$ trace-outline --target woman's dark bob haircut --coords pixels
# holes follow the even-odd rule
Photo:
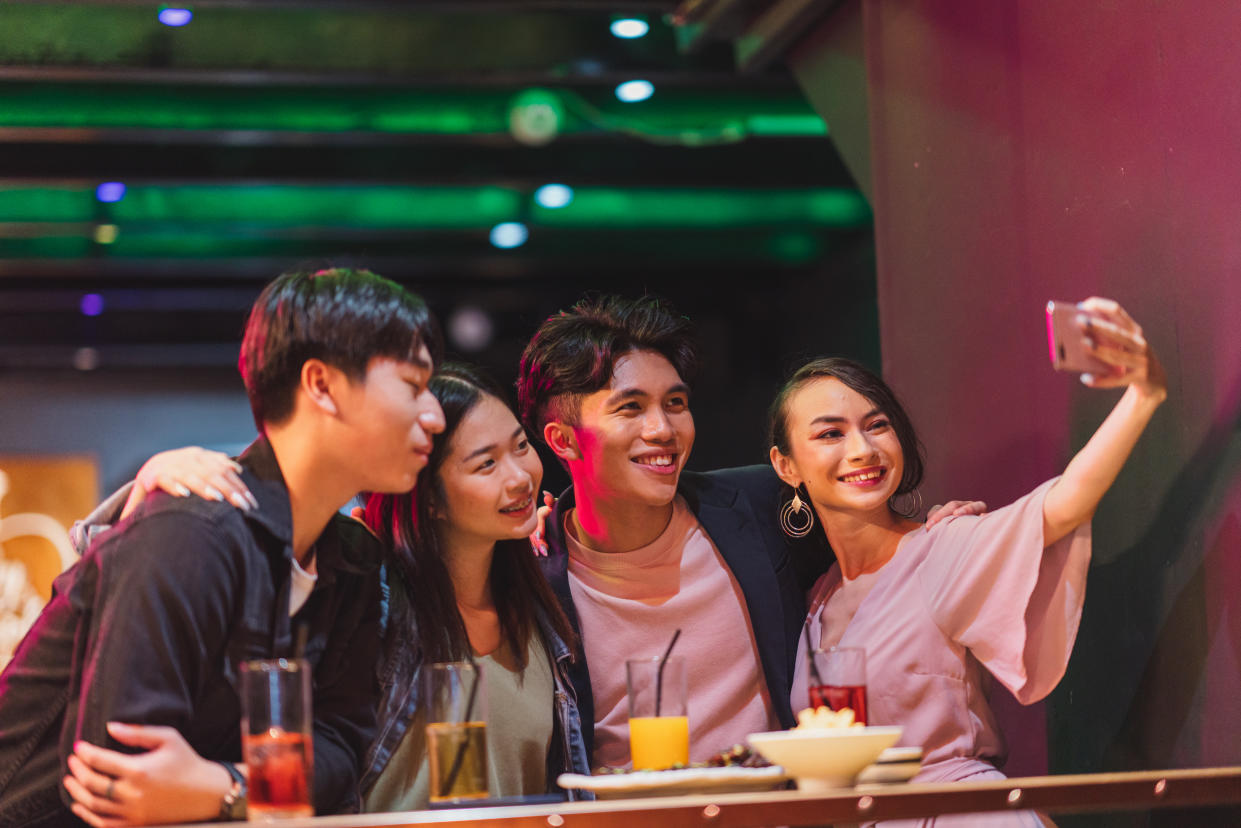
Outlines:
[[[800,367],[783,386],[772,403],[769,414],[770,430],[770,443],[786,456],[791,455],[788,427],[788,409],[791,398],[806,385],[822,379],[834,378],[864,397],[889,418],[902,450],[904,471],[894,496],[906,494],[915,490],[922,480],[924,469],[924,451],[911,420],[891,388],[878,376],[860,364],[844,358],[819,358]],[[889,508],[900,514],[889,499]]]

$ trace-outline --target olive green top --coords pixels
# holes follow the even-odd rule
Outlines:
[[[544,793],[547,789],[546,762],[553,730],[554,702],[554,684],[551,665],[540,638],[535,633],[528,644],[528,665],[523,674],[519,671],[506,643],[491,654],[475,658],[482,670],[486,692],[489,788],[492,796],[509,796]],[[415,714],[401,742],[365,798],[364,807],[367,812],[387,812],[426,809],[430,786],[425,715],[420,709]]]

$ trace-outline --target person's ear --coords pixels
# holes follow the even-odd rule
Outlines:
[[[340,407],[337,395],[340,383],[346,379],[343,373],[318,359],[309,359],[303,364],[299,381],[300,389],[312,405],[324,413],[334,417],[340,414]]]
[[[543,429],[543,436],[548,446],[560,460],[567,462],[581,459],[581,453],[571,426],[563,423],[553,421],[546,424]]]
[[[795,489],[803,483],[803,479],[799,473],[795,461],[779,451],[778,447],[772,445],[769,454],[771,464],[778,477],[784,482]]]

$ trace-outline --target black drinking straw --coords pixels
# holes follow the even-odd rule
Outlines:
[[[804,623],[803,633],[807,654],[810,664],[810,668],[811,674],[817,686],[823,685],[824,683],[821,676],[818,671],[816,661],[814,657],[814,651],[811,647],[810,636],[810,622],[808,617]]]
[[[657,672],[657,680],[655,710],[655,717],[660,716],[660,712],[662,697],[662,680],[664,669],[672,650],[676,643],[681,633],[681,629],[677,628],[659,664]]]
[[[445,798],[449,794],[461,769],[469,741],[467,732],[463,729],[462,733],[463,737],[459,745],[449,772],[441,784],[440,796]],[[471,688],[464,717],[464,723],[468,723],[471,719],[476,699],[478,687],[482,679],[481,674],[472,657],[468,657],[468,663],[474,668],[475,678]]]

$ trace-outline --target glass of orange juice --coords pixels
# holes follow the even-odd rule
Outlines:
[[[665,659],[655,658],[626,661],[631,756],[635,770],[658,770],[689,763],[689,735],[687,705],[687,670],[684,658],[672,657]]]

